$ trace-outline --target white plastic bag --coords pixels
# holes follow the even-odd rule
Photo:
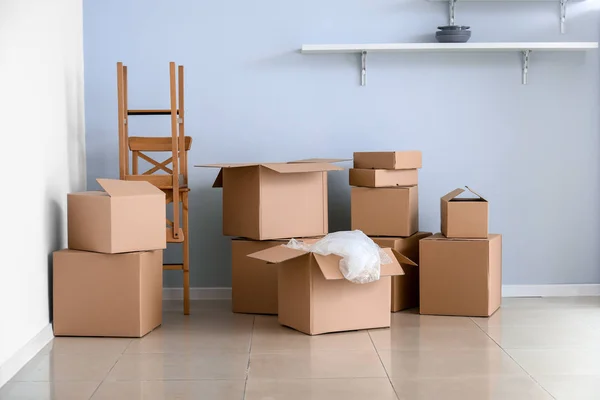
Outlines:
[[[287,247],[298,249],[315,253],[325,256],[332,254],[342,257],[339,264],[340,271],[346,279],[354,283],[362,284],[380,280],[380,264],[390,264],[392,261],[386,253],[381,250],[382,249],[360,230],[331,233],[312,245],[293,239],[287,245]]]

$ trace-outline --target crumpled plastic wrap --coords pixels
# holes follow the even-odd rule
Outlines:
[[[301,241],[295,239],[291,239],[286,246],[290,248],[302,250],[326,256],[332,254],[342,257],[339,264],[339,268],[345,279],[351,282],[361,284],[373,282],[380,279],[380,266],[392,263],[392,261],[386,253],[374,242],[360,230],[342,231],[328,234],[317,242],[313,244],[307,244]]]

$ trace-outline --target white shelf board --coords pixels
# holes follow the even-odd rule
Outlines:
[[[456,3],[469,2],[545,2],[560,3],[560,0],[456,0]],[[429,0],[427,1],[436,2],[448,2],[451,0]],[[582,2],[587,0],[568,0],[569,3],[574,2]]]
[[[498,42],[478,43],[473,42],[469,43],[393,43],[371,44],[330,44],[302,45],[301,52],[306,54],[317,53],[324,54],[347,53],[361,53],[366,52],[370,53],[387,52],[443,52],[448,51],[463,52],[508,51],[584,51],[598,48],[598,42]]]

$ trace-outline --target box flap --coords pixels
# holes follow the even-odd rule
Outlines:
[[[284,245],[281,245],[247,255],[249,257],[265,261],[268,263],[275,264],[299,257],[308,253],[308,252],[301,250],[293,249],[289,248]]]
[[[389,256],[393,263],[383,265],[382,263],[381,268],[380,276],[388,276],[405,275],[404,271],[401,264],[396,256],[396,252],[390,248],[383,248],[382,250]],[[406,259],[410,262],[406,257],[402,256],[402,260]],[[406,264],[413,265],[408,263]]]
[[[259,163],[226,163],[222,164],[212,164],[194,165],[194,167],[209,168],[234,168],[245,167],[262,165]]]
[[[471,189],[470,187],[466,186],[465,186],[471,193],[483,200],[488,201],[485,198],[478,193]]]
[[[212,186],[214,188],[222,188],[223,186],[223,171],[224,170],[220,169],[218,174]]]
[[[464,189],[458,188],[456,189],[442,197],[441,200],[445,201],[449,201],[453,199],[458,196],[464,192]]]
[[[335,163],[339,162],[352,161],[352,159],[345,159],[325,158],[308,158],[310,159],[306,159],[291,161],[288,163]]]
[[[151,195],[155,195],[163,192],[155,186],[148,182],[144,181],[130,181],[110,179],[97,179],[97,181],[110,197],[128,196]]]
[[[419,265],[407,257],[403,255],[395,250],[393,250],[394,255],[400,264],[401,265],[408,265],[413,266],[417,266]]]
[[[263,164],[261,165],[272,170],[279,173],[293,173],[316,172],[321,172],[339,170],[345,169],[328,163],[322,162],[306,162],[304,163],[281,163]]]

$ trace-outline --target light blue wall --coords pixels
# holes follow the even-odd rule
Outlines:
[[[118,177],[115,62],[122,61],[130,67],[130,108],[166,108],[168,104],[168,62],[172,60],[186,66],[186,133],[195,138],[190,163],[294,160],[309,157],[351,157],[353,151],[384,149],[422,149],[425,158],[420,177],[420,220],[422,230],[439,230],[439,196],[466,183],[488,196],[491,203],[490,230],[504,234],[504,284],[600,283],[600,169],[598,53],[532,53],[529,85],[522,86],[519,53],[427,54],[370,55],[368,62],[368,87],[359,86],[358,55],[310,56],[297,53],[303,43],[430,41],[437,26],[447,23],[447,4],[422,0],[320,0],[286,1],[108,0],[84,2],[86,133],[89,186],[94,187],[96,177]],[[590,0],[570,5],[566,36],[559,33],[557,2],[467,2],[458,4],[457,22],[472,26],[474,41],[598,41],[600,4]],[[217,171],[192,168],[191,234],[192,286],[230,286],[229,240],[221,236],[221,192],[210,187]],[[349,190],[346,172],[330,174],[330,209],[332,229],[349,229]],[[165,116],[132,121],[131,135],[168,135],[169,121]],[[179,286],[178,276],[167,276],[166,285]]]

